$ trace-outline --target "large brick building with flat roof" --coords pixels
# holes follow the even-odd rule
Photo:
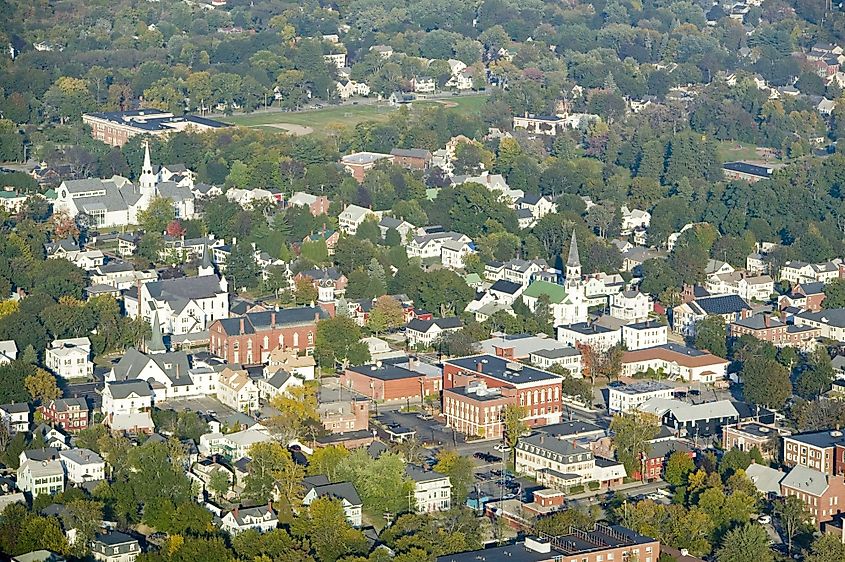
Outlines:
[[[121,147],[131,138],[139,134],[160,135],[183,131],[200,132],[226,127],[224,123],[210,119],[191,115],[179,116],[152,108],[118,112],[104,112],[83,114],[83,123],[90,126],[92,130],[92,137],[112,146]]]
[[[377,401],[420,400],[427,396],[438,395],[441,389],[441,373],[439,368],[420,362],[414,358],[400,357],[373,364],[348,367],[340,377],[340,385]]]
[[[443,365],[443,412],[449,425],[466,434],[490,437],[502,436],[503,425],[501,417],[502,411],[509,405],[518,405],[526,409],[525,422],[530,426],[540,426],[560,422],[562,409],[561,392],[562,376],[493,355],[483,354],[447,360]]]

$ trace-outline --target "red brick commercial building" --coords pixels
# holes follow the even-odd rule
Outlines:
[[[394,148],[390,153],[394,158],[394,163],[405,168],[413,170],[425,170],[431,161],[432,155],[430,151],[423,149],[406,149]]]
[[[47,405],[40,405],[39,409],[46,423],[70,433],[75,433],[87,428],[89,424],[90,413],[87,401],[83,398],[64,398],[50,401]]]
[[[320,307],[307,306],[286,309],[247,313],[242,316],[217,320],[209,327],[210,343],[209,351],[232,364],[254,365],[268,362],[270,351],[276,349],[283,349],[309,353],[313,351],[316,334],[316,325],[318,321],[329,317],[328,313]]]
[[[523,420],[531,427],[560,422],[562,412],[561,391],[562,377],[552,373],[500,357],[484,354],[447,360],[443,367],[443,412],[447,419],[447,424],[466,434],[493,437],[501,436],[503,427],[501,413],[505,407],[512,404],[524,407],[527,415]]]
[[[344,169],[352,175],[359,183],[363,181],[367,172],[375,167],[376,163],[380,161],[393,162],[395,157],[390,154],[367,152],[357,152],[342,157],[340,162]]]
[[[845,510],[845,481],[841,474],[835,476],[826,474],[819,471],[799,465],[792,468],[780,483],[782,496],[795,496],[804,502],[806,510],[810,514],[812,522],[818,526],[822,523],[833,519]]]
[[[644,475],[642,470],[635,472],[631,477],[636,480],[643,480],[654,481],[662,478],[663,473],[666,463],[671,455],[677,451],[684,453],[691,459],[695,458],[695,453],[687,442],[676,439],[669,439],[660,441],[654,441],[650,443],[648,453],[642,464],[644,469]]]
[[[769,342],[778,347],[790,347],[805,348],[811,345],[815,339],[821,336],[821,329],[808,326],[798,326],[786,323],[774,316],[766,314],[759,314],[747,318],[734,321],[728,327],[730,337],[740,337],[744,335],[750,335],[760,340]]]
[[[799,283],[792,287],[789,293],[780,297],[778,301],[779,309],[783,310],[790,307],[795,307],[812,311],[820,311],[822,308],[822,303],[826,296],[823,290],[824,286],[824,282],[811,282],[807,283]],[[843,278],[843,266],[839,265],[840,278]]]
[[[400,358],[369,365],[348,367],[340,377],[341,385],[373,400],[380,401],[397,401],[412,400],[416,402],[428,396],[439,396],[442,382],[440,370],[411,358]]]

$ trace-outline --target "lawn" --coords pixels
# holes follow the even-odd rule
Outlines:
[[[749,161],[770,160],[773,158],[767,158],[757,150],[758,147],[752,144],[742,143],[731,141],[722,141],[718,143],[717,150],[723,161]]]
[[[386,101],[370,104],[335,106],[329,106],[322,109],[296,112],[265,112],[230,116],[221,120],[236,125],[251,127],[270,127],[284,129],[286,125],[292,125],[295,133],[306,134],[313,132],[324,133],[331,129],[350,126],[366,121],[384,121],[399,108],[390,107]],[[421,100],[411,104],[411,110],[421,107],[429,107],[435,104],[447,106],[449,110],[466,114],[479,112],[486,100],[485,94],[466,96],[458,96],[441,100]]]

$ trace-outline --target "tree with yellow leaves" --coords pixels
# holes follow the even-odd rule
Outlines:
[[[317,409],[317,395],[315,385],[305,384],[299,386],[295,386],[286,392],[275,396],[269,404],[280,413],[270,420],[271,427],[279,433],[283,440],[307,437],[319,423],[320,418]]]
[[[25,388],[32,398],[34,400],[44,403],[57,398],[61,396],[61,392],[56,383],[56,378],[48,372],[38,367],[34,373],[26,377],[24,381]]]

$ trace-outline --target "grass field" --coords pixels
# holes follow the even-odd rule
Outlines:
[[[742,143],[731,141],[721,141],[718,145],[718,152],[723,161],[768,160],[764,156],[759,153],[755,145]]]
[[[389,106],[387,101],[363,105],[328,106],[322,109],[297,112],[266,112],[232,116],[220,119],[230,124],[251,127],[276,127],[281,129],[280,125],[291,125],[298,126],[300,134],[309,132],[324,133],[333,128],[355,125],[365,121],[382,121],[399,109]],[[411,109],[441,105],[446,106],[449,110],[467,114],[478,113],[486,100],[485,94],[466,96],[457,96],[439,100],[422,100],[412,103]]]

